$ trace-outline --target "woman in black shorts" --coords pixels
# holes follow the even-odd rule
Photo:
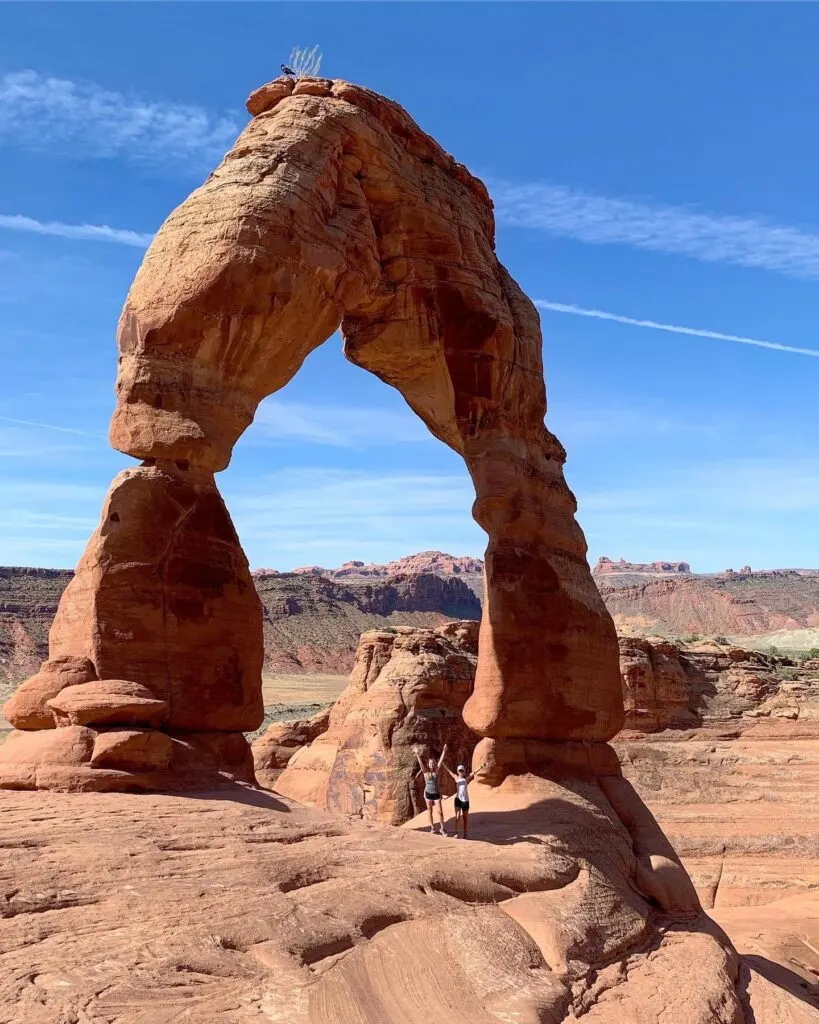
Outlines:
[[[445,764],[445,769],[455,781],[456,791],[454,802],[455,812],[455,838],[458,838],[458,824],[462,822],[464,840],[468,838],[468,821],[470,804],[469,800],[468,785],[482,769],[484,765],[480,766],[476,771],[467,773],[466,767],[462,765],[457,765],[457,774],[453,773]]]
[[[444,830],[444,819],[439,776],[440,770],[443,763],[447,747],[446,743],[437,762],[431,757],[428,761],[426,769],[420,757],[418,746],[413,748],[419,767],[419,771],[423,774],[425,782],[424,796],[429,816],[429,832],[434,834],[435,830],[433,816],[433,808],[437,802],[440,817],[439,834],[448,835]]]

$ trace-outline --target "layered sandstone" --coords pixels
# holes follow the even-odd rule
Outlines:
[[[348,82],[319,79],[268,83],[247,102],[253,118],[221,165],[164,223],[147,252],[120,316],[117,403],[110,431],[111,445],[143,463],[114,480],[98,527],[63,598],[50,635],[49,658],[88,658],[98,679],[138,683],[168,705],[162,728],[219,736],[255,729],[261,722],[262,613],[241,548],[214,481],[262,400],[287,384],[309,353],[341,327],[347,358],[397,388],[434,435],[463,456],[475,487],[474,515],[489,537],[485,565],[486,585],[476,681],[463,713],[468,726],[491,741],[517,739],[605,741],[617,732],[623,719],[614,628],[591,578],[574,498],[563,478],[564,449],[544,425],[546,405],[538,314],[495,256],[492,204],[485,187],[423,132],[397,104]]]
[[[789,900],[788,927],[800,930],[795,901],[806,899],[819,885],[819,705],[819,673],[807,665],[799,669],[782,665],[777,659],[735,648],[708,646],[675,650],[670,644],[621,639],[627,729],[614,740],[625,776],[633,783],[679,851],[706,906],[719,912],[745,906],[771,907],[772,920],[777,919],[777,901]],[[757,933],[769,912],[760,908]]]
[[[600,556],[592,571],[594,575],[644,574],[649,575],[674,574],[691,575],[691,568],[689,563],[682,561],[675,561],[671,562],[659,560],[649,563],[634,563],[621,559],[614,561],[606,556]]]
[[[293,572],[300,575],[318,576],[345,582],[383,580],[391,577],[410,578],[419,575],[441,577],[446,580],[455,577],[464,582],[480,601],[483,597],[483,563],[481,559],[468,556],[454,556],[438,551],[424,551],[382,564],[352,560],[344,563],[339,568],[329,569],[314,565],[295,568]]]
[[[277,792],[306,804],[397,825],[411,818],[423,808],[423,780],[419,778],[414,747],[420,748],[423,757],[438,756],[447,743],[450,769],[460,763],[469,764],[478,738],[463,722],[462,709],[473,690],[478,652],[478,623],[466,621],[448,623],[435,629],[399,629],[393,632],[367,632],[361,638],[350,683],[330,712],[326,730],[293,756],[274,784]],[[442,792],[446,795],[455,791],[448,773],[441,773]],[[253,746],[258,768],[267,733]]]
[[[423,551],[382,565],[349,562],[334,570],[310,565],[287,573],[265,568],[251,573],[263,610],[265,674],[350,674],[360,634],[369,630],[402,626],[434,626],[447,619],[480,618],[484,570],[481,560]],[[819,643],[811,637],[811,623],[819,621],[819,595],[816,570],[769,570],[724,577],[696,575],[697,587],[687,587],[685,574],[665,575],[662,593],[646,590],[651,606],[643,603],[643,591],[633,586],[646,578],[615,572],[594,575],[625,634],[650,637],[659,630],[667,636],[696,634],[719,636],[728,626],[752,632],[731,634],[737,646],[746,648],[755,642],[806,651]],[[32,674],[47,654],[47,635],[60,595],[73,575],[70,571],[0,568],[0,699],[4,699],[19,682]],[[783,623],[804,623],[799,634],[758,636],[753,630]],[[725,587],[731,609],[735,600],[751,613],[741,619],[732,613],[726,622],[725,603],[712,598]]]
[[[323,672],[348,675],[352,669],[360,634],[373,629],[387,629],[405,626],[435,626],[449,619],[481,619],[481,603],[465,580],[430,572],[402,573],[398,575],[330,578],[313,573],[261,573],[254,574],[254,581],[262,603],[266,671],[273,673]]]
[[[252,752],[257,779],[263,784],[269,786],[287,765],[293,755],[326,731],[329,725],[330,709],[326,707],[309,718],[274,722],[252,743]]]
[[[596,577],[601,594],[621,633],[643,634],[660,633],[682,636],[693,634],[734,637],[766,635],[781,630],[814,629],[819,625],[819,574],[784,570],[778,573],[725,576],[668,576],[645,579],[629,575],[605,574]]]
[[[224,768],[231,777],[253,779],[249,749],[242,734],[261,724],[261,607],[230,519],[210,474],[151,464],[119,474],[106,500],[102,519],[64,595],[50,634],[50,657],[38,674],[19,688],[3,709],[10,723],[21,730],[57,730],[44,737],[14,733],[0,750],[0,784],[20,788],[58,787],[72,789],[157,788]],[[155,741],[169,752],[161,766],[148,743],[142,764],[134,753],[130,767],[111,768],[87,749],[63,763],[61,727],[81,724],[103,729],[112,725],[161,728],[167,737]]]
[[[654,732],[664,729],[684,729],[735,718],[746,713],[757,713],[767,700],[780,692],[782,681],[775,659],[762,653],[724,645],[710,644],[681,647],[661,638],[620,637],[619,641],[621,672],[626,713],[625,728],[642,732]]]

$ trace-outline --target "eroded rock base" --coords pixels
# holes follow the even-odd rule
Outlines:
[[[0,748],[0,789],[49,790],[64,792],[139,791],[177,790],[232,781],[254,784],[253,763],[249,745],[243,734],[208,732],[171,734],[155,729],[115,726],[110,728],[68,725],[63,727],[34,731],[12,731]]]

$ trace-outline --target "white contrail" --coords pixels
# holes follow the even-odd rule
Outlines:
[[[819,350],[797,347],[784,344],[722,333],[708,330],[661,323],[648,320],[638,319],[593,309],[589,309],[570,304],[559,303],[540,299],[535,301],[535,305],[541,309],[620,323],[633,326],[716,340],[727,341],[779,351],[815,357],[819,357]]]
[[[29,232],[44,235],[61,237],[71,239],[110,242],[143,248],[147,248],[154,235],[147,233],[142,233],[127,229],[112,228],[106,225],[70,224],[59,222],[44,222],[25,216],[0,214],[0,229]]]
[[[0,421],[18,425],[26,426],[95,438],[100,438],[106,436],[104,435],[95,433],[74,428],[36,421],[32,421],[0,415]]]

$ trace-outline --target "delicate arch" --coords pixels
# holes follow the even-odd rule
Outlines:
[[[484,187],[417,127],[397,104],[346,82],[308,79],[270,82],[247,103],[254,116],[218,169],[166,220],[147,253],[120,316],[117,406],[110,431],[113,447],[144,461],[115,480],[98,530],[63,601],[51,636],[51,657],[88,658],[99,677],[136,680],[168,701],[167,729],[230,731],[255,728],[260,715],[261,630],[258,605],[243,554],[214,482],[261,400],[288,383],[311,351],[341,326],[347,358],[396,388],[435,435],[463,456],[475,486],[474,517],[487,532],[486,591],[475,692],[464,711],[467,724],[486,737],[533,740],[611,738],[623,721],[615,631],[588,571],[584,538],[574,519],[575,501],[563,478],[564,449],[544,425],[546,406],[538,313],[495,257],[492,204]],[[129,645],[115,642],[126,631]]]

